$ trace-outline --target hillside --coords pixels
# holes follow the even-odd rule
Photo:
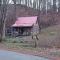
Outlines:
[[[46,47],[60,47],[60,25],[54,25],[56,26],[52,26],[41,30],[41,32],[39,36],[39,46]]]
[[[40,13],[39,18],[38,18],[41,28],[43,28],[48,27],[53,25],[60,24],[60,13],[49,12],[46,14],[45,12],[45,14],[41,12],[38,12],[38,10],[28,7],[24,5],[17,4],[16,7],[16,18],[24,16],[38,16],[38,13]],[[15,11],[14,13],[15,9],[14,11],[14,5],[8,5],[8,9],[7,13],[8,17],[7,15],[6,26],[8,27],[12,25],[16,20],[15,19]]]
[[[18,4],[16,6],[16,18],[20,17],[24,16],[22,17],[27,16],[33,16],[37,15],[37,10],[35,10],[26,6]],[[11,26],[16,20],[15,19],[15,14],[14,5],[8,5],[8,7],[7,14],[8,14],[6,22],[8,23],[6,23],[7,27]]]

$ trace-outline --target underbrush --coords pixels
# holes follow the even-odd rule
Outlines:
[[[34,41],[27,41],[26,39],[26,41],[22,38],[17,37],[15,38],[16,37],[12,38],[6,37],[4,41],[3,39],[3,43],[9,47],[18,47],[18,48],[22,47],[29,48],[33,48],[34,46]]]
[[[55,56],[59,56],[60,58],[60,51],[58,50],[54,50],[56,51],[52,51],[50,54],[50,55]]]

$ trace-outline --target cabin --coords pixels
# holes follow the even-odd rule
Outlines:
[[[30,35],[34,33],[38,33],[39,32],[39,28],[37,18],[37,16],[34,16],[30,17],[18,17],[14,24],[11,26],[12,30],[11,29],[12,33],[11,35],[16,36],[26,36]]]

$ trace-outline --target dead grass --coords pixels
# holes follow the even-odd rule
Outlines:
[[[56,26],[49,27],[45,29],[42,30],[40,35],[39,36],[39,46],[50,47],[55,47],[53,46],[58,47],[60,47],[60,25],[54,25]]]

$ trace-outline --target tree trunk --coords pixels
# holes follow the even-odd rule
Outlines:
[[[46,12],[46,0],[42,0],[43,6],[43,8],[42,9],[44,15]]]
[[[14,4],[14,18],[16,21],[16,0],[13,0]]]
[[[58,0],[59,4],[58,3],[59,8],[58,6],[58,10],[60,13],[60,0]]]
[[[56,12],[57,11],[56,8],[56,0],[53,0],[53,11]]]
[[[20,0],[20,4],[21,4],[21,0]]]
[[[1,2],[1,7],[0,10],[1,14],[0,18],[1,16],[0,20],[1,24],[0,22],[0,31],[1,29],[0,34],[0,43],[5,37],[5,26],[6,20],[7,8],[8,1],[6,0],[2,0],[4,1],[0,0],[4,3],[2,4]]]
[[[6,25],[5,27],[6,23],[6,18],[5,18],[3,26],[3,31],[2,38],[5,39],[5,32],[6,28],[5,30]]]
[[[7,6],[6,1],[3,1],[4,5],[3,3],[3,11],[2,9],[3,15],[3,19],[2,17],[3,23],[3,29],[2,34],[2,38],[5,39],[5,29],[6,25],[5,27],[6,22],[6,18],[7,12]]]
[[[33,8],[36,9],[36,1],[34,0],[33,4]]]

